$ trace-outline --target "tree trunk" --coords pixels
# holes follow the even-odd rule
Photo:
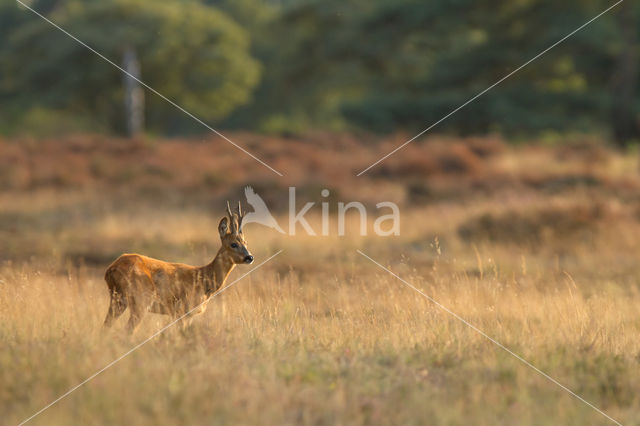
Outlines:
[[[625,146],[629,141],[640,140],[640,124],[634,107],[637,89],[638,68],[637,45],[637,31],[634,16],[634,7],[633,2],[624,2],[618,12],[617,16],[622,36],[622,49],[618,58],[616,68],[612,77],[612,127],[614,139],[621,146]]]
[[[131,46],[127,46],[124,51],[123,60],[123,69],[129,74],[124,74],[124,99],[126,132],[129,137],[133,137],[142,132],[144,125],[144,91],[140,84],[136,79],[140,77],[140,67],[135,50]]]

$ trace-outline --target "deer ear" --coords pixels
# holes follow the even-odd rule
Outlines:
[[[229,222],[227,217],[223,217],[220,222],[218,226],[219,233],[221,238],[222,238],[228,233],[229,227]]]

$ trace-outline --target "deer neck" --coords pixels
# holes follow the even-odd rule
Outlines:
[[[204,267],[205,271],[205,275],[210,279],[205,286],[205,294],[208,296],[220,289],[223,285],[231,271],[234,269],[235,265],[229,256],[221,248],[212,262]]]

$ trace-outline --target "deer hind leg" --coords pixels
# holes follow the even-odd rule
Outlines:
[[[137,328],[144,315],[148,312],[150,307],[152,303],[152,298],[147,295],[143,294],[138,294],[136,298],[131,298],[128,303],[130,310],[130,316],[127,325],[127,330],[129,334],[133,334]]]
[[[110,267],[105,274],[105,280],[109,289],[110,299],[110,304],[104,323],[104,327],[109,328],[113,323],[127,308],[127,302],[123,292],[124,288],[122,284],[121,276],[117,276],[117,268]]]
[[[110,305],[106,317],[104,321],[104,327],[109,328],[118,317],[122,315],[127,308],[127,303],[125,297],[114,290],[111,294]]]

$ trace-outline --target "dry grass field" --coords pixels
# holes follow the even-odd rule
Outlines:
[[[359,236],[353,216],[346,237],[337,237],[332,216],[332,236],[286,236],[255,224],[246,226],[247,239],[257,263],[239,266],[231,275],[231,282],[280,249],[284,252],[210,301],[207,313],[196,318],[190,330],[169,329],[30,421],[31,425],[104,424],[410,424],[508,425],[606,424],[610,421],[357,253],[363,251],[623,424],[640,424],[640,178],[637,155],[604,149],[596,141],[576,139],[557,146],[507,146],[497,138],[454,140],[434,138],[410,146],[360,178],[354,175],[403,138],[369,141],[347,136],[317,135],[301,141],[240,134],[232,135],[286,175],[282,179],[217,140],[129,142],[82,135],[64,140],[0,140],[0,411],[3,424],[18,424],[170,322],[168,317],[149,314],[133,338],[124,333],[127,312],[108,333],[100,329],[109,303],[103,272],[121,252],[139,252],[165,260],[204,264],[214,256],[219,244],[216,226],[224,211],[224,199],[238,200],[243,186],[251,183],[286,224],[287,186],[297,186],[300,201],[321,201],[320,189],[331,189],[330,202],[361,200],[374,215],[376,201],[396,201],[402,210],[400,237]],[[313,227],[320,229],[319,208],[309,217]]]

